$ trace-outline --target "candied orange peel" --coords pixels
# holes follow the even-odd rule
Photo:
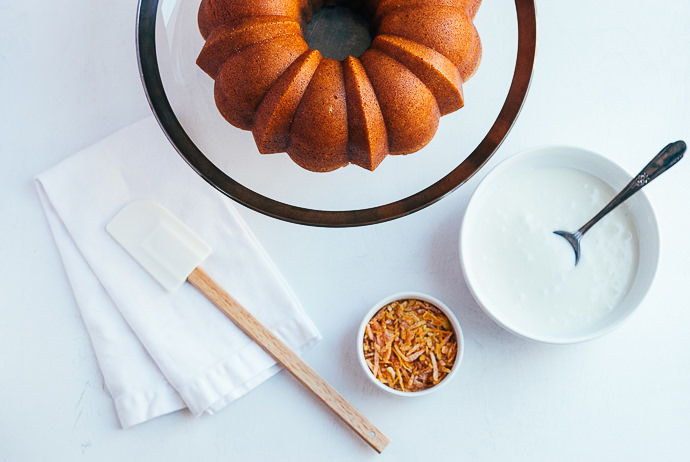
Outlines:
[[[378,380],[390,387],[405,392],[413,392],[427,389],[441,382],[450,372],[456,359],[458,346],[457,339],[450,321],[440,309],[428,302],[416,299],[405,299],[392,302],[379,310],[366,326],[363,341],[364,356],[369,369]]]

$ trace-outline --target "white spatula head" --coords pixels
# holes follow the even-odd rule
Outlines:
[[[173,291],[183,284],[191,272],[205,260],[211,252],[210,247],[181,221],[159,203],[153,201],[144,200],[128,203],[105,228],[121,246],[167,290]]]

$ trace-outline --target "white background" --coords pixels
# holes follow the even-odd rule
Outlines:
[[[688,460],[690,455],[690,159],[686,159],[645,190],[657,213],[663,243],[657,278],[640,309],[618,330],[592,342],[569,346],[544,345],[519,339],[493,324],[474,303],[461,276],[457,253],[459,224],[471,192],[486,171],[438,203],[411,216],[380,225],[351,229],[318,229],[280,222],[241,208],[241,212],[293,288],[325,338],[304,358],[392,438],[392,442],[382,455],[377,455],[284,372],[216,415],[194,418],[182,411],[126,430],[120,430],[31,179],[80,149],[150,113],[139,80],[134,47],[135,0],[0,2],[0,189],[1,230],[0,301],[0,461],[231,460],[477,460],[481,461]],[[690,2],[677,0],[637,3],[584,0],[580,2],[538,2],[539,50],[531,89],[516,125],[488,166],[535,144],[568,144],[600,152],[635,174],[666,142],[690,138]],[[459,376],[444,390],[421,399],[405,400],[385,395],[368,384],[354,357],[354,333],[363,314],[378,299],[401,290],[420,290],[451,304],[465,331],[466,355]]]

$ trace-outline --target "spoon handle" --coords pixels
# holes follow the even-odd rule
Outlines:
[[[654,179],[674,165],[682,158],[686,148],[685,142],[681,141],[677,141],[669,144],[660,151],[612,200],[596,215],[579,229],[576,233],[583,234],[602,218]]]

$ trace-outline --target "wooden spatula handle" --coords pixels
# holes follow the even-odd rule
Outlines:
[[[361,413],[288,347],[263,325],[231,296],[204,271],[200,268],[196,268],[188,277],[188,281],[205,295],[212,302],[219,308],[242,330],[287,370],[311,391],[375,450],[380,453],[389,443],[389,439]]]

